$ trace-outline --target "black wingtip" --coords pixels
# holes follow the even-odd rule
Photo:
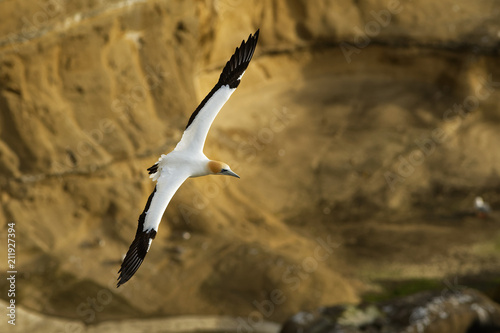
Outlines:
[[[122,263],[119,272],[118,270],[119,275],[117,284],[117,288],[121,285],[128,281],[135,273],[139,268],[144,260],[149,248],[150,241],[154,239],[156,235],[156,231],[152,229],[152,230],[138,232],[127,253]]]
[[[119,275],[117,284],[117,288],[129,280],[135,273],[141,265],[149,249],[150,241],[154,239],[156,235],[156,230],[152,229],[144,230],[145,218],[151,204],[153,196],[156,192],[156,186],[154,190],[150,195],[143,212],[139,218],[138,225],[135,237],[131,245],[130,246],[118,272]]]
[[[258,39],[259,34],[260,30],[260,28],[258,29],[257,30],[254,34],[254,38]]]
[[[234,53],[226,64],[220,76],[218,83],[222,85],[228,85],[232,88],[236,88],[240,82],[240,78],[243,73],[247,68],[253,56],[257,43],[259,36],[260,28],[254,34],[250,34],[247,40],[242,42],[240,46],[236,48]]]

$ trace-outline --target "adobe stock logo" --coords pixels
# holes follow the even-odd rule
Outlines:
[[[359,26],[354,26],[353,29],[355,35],[353,38],[353,43],[342,42],[339,46],[348,64],[352,62],[351,58],[354,54],[358,54],[372,42],[372,38],[376,37],[381,33],[382,29],[387,27],[391,22],[393,16],[398,14],[404,9],[399,0],[390,0],[387,7],[377,12],[373,11],[370,11],[370,15],[374,18],[366,23],[363,30]]]
[[[66,13],[66,0],[46,0],[44,1],[40,1],[36,4],[41,9],[33,13],[30,17],[25,16],[21,17],[22,26],[20,31],[17,33],[11,33],[6,37],[10,42],[10,44],[15,52],[19,52],[19,43],[23,43],[26,42],[40,34],[43,29],[47,28],[47,24],[54,22],[55,19],[60,17]]]
[[[336,242],[331,239],[330,234],[324,238],[320,237],[316,238],[316,246],[313,251],[309,256],[303,258],[299,263],[288,265],[282,273],[280,286],[270,291],[266,298],[260,300],[254,299],[251,304],[255,309],[246,316],[236,318],[237,324],[237,333],[254,333],[263,331],[265,324],[265,320],[269,320],[279,306],[281,306],[290,299],[292,294],[300,288],[304,281],[308,280],[319,268],[321,264],[327,261],[334,252],[342,244]]]
[[[396,190],[397,185],[405,183],[406,180],[416,172],[417,168],[423,165],[425,161],[437,151],[439,147],[451,140],[454,134],[470,114],[479,108],[481,103],[485,101],[492,96],[493,92],[500,86],[500,82],[493,81],[493,76],[490,74],[485,77],[479,77],[479,84],[474,91],[463,99],[461,103],[456,103],[451,107],[444,111],[442,119],[437,127],[430,130],[426,135],[414,140],[414,148],[408,153],[399,154],[397,158],[397,163],[389,170],[385,171],[383,175],[387,184],[392,191]]]

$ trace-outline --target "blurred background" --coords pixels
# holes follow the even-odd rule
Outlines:
[[[325,306],[387,300],[425,290],[457,293],[473,287],[497,302],[500,298],[500,220],[495,211],[500,205],[500,5],[497,0],[459,1],[361,0],[280,0],[264,1],[222,0],[188,1],[118,0],[73,1],[61,0],[4,0],[0,2],[0,243],[7,244],[7,224],[15,222],[18,324],[14,327],[1,320],[2,331],[76,332],[135,332],[147,326],[151,332],[169,331],[161,318],[192,315],[200,329],[227,319],[241,332],[275,330],[291,315]],[[241,84],[213,123],[205,148],[207,157],[227,162],[242,179],[215,176],[188,180],[177,192],[166,211],[158,235],[142,267],[128,283],[116,290],[117,271],[137,229],[137,220],[154,186],[145,170],[176,145],[193,110],[215,84],[224,65],[239,44],[260,27],[260,37],[256,52]],[[0,259],[1,289],[8,290],[7,259]],[[473,205],[479,196],[493,208],[489,213]],[[187,318],[177,329],[192,330]],[[0,295],[3,308],[10,299],[4,291]]]

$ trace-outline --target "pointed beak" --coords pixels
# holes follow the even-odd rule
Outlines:
[[[240,178],[240,176],[235,173],[231,170],[226,170],[224,171],[220,174],[232,176],[238,178]]]

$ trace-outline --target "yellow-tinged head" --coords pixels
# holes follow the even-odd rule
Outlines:
[[[209,161],[208,164],[208,168],[212,174],[228,175],[231,176],[235,177],[240,178],[237,174],[233,172],[227,164],[222,162],[216,161]]]

